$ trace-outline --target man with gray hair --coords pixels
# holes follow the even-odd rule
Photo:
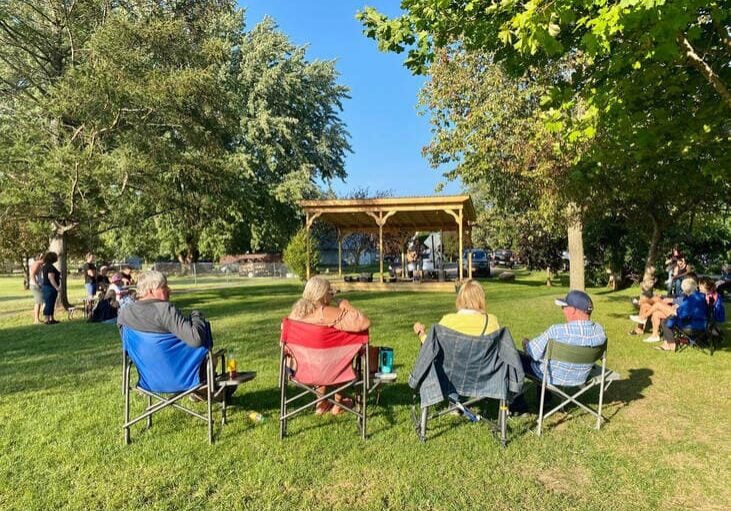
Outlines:
[[[676,351],[675,331],[678,330],[689,335],[705,330],[708,314],[708,309],[706,300],[704,294],[698,291],[698,285],[696,280],[692,278],[687,278],[682,281],[681,286],[683,294],[683,298],[676,310],[675,315],[668,318],[662,322],[663,338],[663,344],[655,348],[662,351]]]
[[[120,310],[117,322],[119,327],[125,326],[138,331],[156,333],[171,333],[184,342],[192,347],[199,347],[207,344],[207,332],[204,321],[198,311],[193,311],[188,318],[184,317],[173,304],[169,302],[170,289],[165,276],[160,272],[152,270],[139,275],[137,286],[137,301]]]

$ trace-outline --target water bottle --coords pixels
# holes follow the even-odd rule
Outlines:
[[[261,423],[265,421],[265,417],[261,414],[255,411],[253,411],[248,414],[248,417],[252,422],[257,423]]]

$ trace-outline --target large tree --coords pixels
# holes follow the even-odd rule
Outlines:
[[[264,226],[273,219],[251,205],[276,199],[286,208],[297,197],[286,190],[305,193],[317,178],[342,177],[344,153],[348,150],[347,135],[338,116],[346,89],[337,84],[333,62],[306,62],[303,48],[294,48],[269,20],[246,33],[243,14],[232,1],[196,2],[45,1],[40,3],[10,0],[0,8],[0,27],[5,44],[0,47],[0,160],[0,204],[6,215],[52,224],[52,248],[59,252],[65,276],[68,234],[89,227],[90,235],[83,237],[93,243],[98,233],[121,229],[140,234],[142,228],[156,227],[142,234],[170,241],[176,256],[193,261],[202,247],[220,247],[219,235],[242,221]],[[285,224],[292,209],[275,219]]]
[[[570,63],[562,79],[556,80],[541,102],[546,128],[569,146],[589,144],[584,151],[568,151],[582,156],[572,161],[572,181],[598,193],[588,207],[600,208],[611,202],[643,211],[653,239],[659,239],[663,229],[686,204],[672,203],[676,196],[667,187],[682,190],[693,208],[727,201],[730,166],[724,147],[728,145],[729,79],[729,13],[719,2],[641,0],[626,2],[568,0],[552,2],[494,2],[490,0],[449,1],[403,0],[404,15],[390,19],[369,7],[359,14],[368,36],[377,39],[381,49],[399,52],[408,49],[407,66],[416,72],[427,73],[441,50],[458,44],[467,50],[487,54],[508,73],[525,81],[562,61]],[[647,269],[651,268],[653,243],[648,254]],[[664,199],[657,208],[651,200],[660,196]],[[649,210],[636,206],[650,203]],[[584,217],[584,207],[575,210]]]

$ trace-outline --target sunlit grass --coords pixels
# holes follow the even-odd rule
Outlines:
[[[122,444],[121,358],[118,333],[113,325],[88,324],[78,319],[53,326],[31,325],[29,312],[15,313],[32,303],[17,279],[1,278],[0,291],[0,509],[253,509],[572,509],[640,510],[661,509],[724,509],[731,503],[728,422],[731,412],[728,387],[730,354],[727,348],[710,357],[699,352],[661,353],[627,334],[633,289],[611,294],[603,289],[590,290],[596,305],[595,319],[605,325],[610,338],[609,365],[625,378],[610,388],[605,411],[610,420],[599,433],[591,429],[592,419],[576,412],[550,420],[542,439],[527,432],[528,420],[512,421],[508,448],[502,451],[488,429],[450,416],[435,424],[426,445],[419,443],[408,418],[413,396],[405,383],[419,348],[410,326],[416,320],[431,324],[454,307],[454,294],[396,293],[350,293],[346,297],[373,318],[372,343],[394,347],[399,380],[384,390],[380,405],[371,407],[370,439],[361,442],[352,418],[303,416],[291,421],[287,440],[278,440],[278,395],[277,382],[279,322],[302,289],[296,281],[242,280],[174,295],[174,300],[183,310],[200,309],[211,319],[217,345],[232,350],[241,368],[258,371],[258,378],[236,393],[230,424],[220,431],[215,446],[207,445],[204,423],[173,411],[162,412],[149,432],[135,426],[130,447]],[[535,277],[519,272],[517,283],[486,282],[489,308],[516,339],[535,335],[562,317],[552,298],[566,293],[566,287],[547,288]],[[251,423],[244,412],[256,409],[268,418],[264,423]],[[192,289],[189,282],[172,282],[174,287]],[[72,293],[83,294],[80,280]]]

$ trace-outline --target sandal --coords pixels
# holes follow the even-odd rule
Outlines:
[[[321,401],[316,405],[315,412],[316,415],[322,415],[328,413],[333,406],[329,401]]]
[[[346,408],[352,408],[354,404],[353,399],[345,397],[347,398],[343,398],[338,402],[343,404]],[[331,414],[334,415],[338,415],[345,412],[344,408],[336,405],[332,407]]]
[[[652,348],[659,351],[670,352],[675,352],[675,349],[666,348],[663,346],[655,346]]]

